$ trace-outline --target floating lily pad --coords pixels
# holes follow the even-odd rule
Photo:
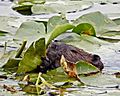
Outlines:
[[[12,34],[14,34],[16,32],[17,28],[17,27],[11,24],[11,22],[16,22],[14,21],[18,19],[18,17],[12,17],[4,16],[0,16],[0,23],[1,21],[0,26],[0,31],[4,32],[8,32]]]
[[[44,56],[45,54],[45,40],[46,39],[42,38],[37,41],[31,44],[31,45],[27,50],[25,53],[23,58],[20,62],[18,68],[17,73],[24,73],[29,72],[37,68],[37,66],[41,64],[41,56]]]
[[[74,25],[67,23],[66,24],[58,25],[53,29],[55,30],[51,30],[53,31],[48,34],[49,37],[47,43],[47,47],[49,43],[54,39],[61,34],[66,32],[66,31],[71,29],[74,28]],[[47,38],[46,37],[46,39],[47,39]]]
[[[116,24],[120,25],[120,18],[115,19],[113,20]]]
[[[44,37],[45,33],[45,27],[43,23],[38,23],[34,21],[30,21],[22,23],[20,27],[17,31],[14,37],[14,39],[22,41],[26,40],[29,46],[31,43],[31,42],[38,40],[40,37]]]
[[[18,4],[22,4],[26,2],[29,2],[35,4],[41,4],[45,3],[45,0],[19,0],[18,3]]]
[[[72,30],[72,31],[76,33],[81,35],[82,34],[86,34],[92,36],[96,36],[96,33],[94,28],[91,24],[87,23],[82,23],[78,25]]]
[[[98,68],[87,62],[83,61],[80,61],[76,63],[76,69],[78,74],[85,74],[96,73],[100,71]]]
[[[17,71],[19,62],[21,61],[21,58],[10,58],[7,62],[3,67],[5,70],[13,72]]]
[[[64,34],[59,37],[60,41],[64,42],[64,43],[72,45],[77,47],[88,51],[93,52],[99,48],[100,48],[102,44],[103,45],[106,44],[104,45],[108,44],[109,44],[109,43],[105,41],[95,37],[87,35],[83,35],[85,34],[81,35],[81,36],[75,33],[67,33],[65,34]]]
[[[92,12],[94,13],[89,13],[84,15],[80,17],[74,21],[74,24],[86,23],[90,23],[95,29],[96,31],[96,35],[99,36],[103,33],[108,31],[111,29],[105,29],[108,27],[116,26],[116,23],[107,17],[102,14],[103,13],[97,12]]]
[[[66,23],[68,23],[68,22],[64,16],[62,19],[62,16],[55,16],[51,17],[48,21],[47,26],[47,33],[51,32],[57,25],[62,25]]]
[[[91,2],[76,1],[60,1],[62,2],[57,1],[55,2],[49,2],[47,3],[46,1],[46,3],[42,5],[38,5],[37,3],[37,5],[33,5],[31,9],[33,14],[41,14],[56,13],[64,13],[71,12],[75,12],[89,8],[93,5]]]
[[[117,78],[113,75],[101,74],[97,74],[95,75],[84,77],[80,76],[81,79],[86,85],[100,87],[107,87],[105,88],[109,87],[118,86],[119,82],[120,84],[120,79]]]

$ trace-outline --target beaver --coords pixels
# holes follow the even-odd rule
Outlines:
[[[52,42],[48,47],[46,53],[46,57],[42,57],[41,60],[42,58],[42,63],[39,67],[40,72],[46,73],[47,70],[49,70],[60,67],[60,60],[62,55],[69,61],[75,63],[78,61],[82,60],[87,62],[90,63],[96,67],[101,71],[104,67],[103,62],[102,64],[101,60],[100,56],[99,56],[95,54],[91,54],[87,52],[86,52],[82,49],[80,49],[71,45],[66,44],[61,42]]]

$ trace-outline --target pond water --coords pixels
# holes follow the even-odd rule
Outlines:
[[[104,84],[102,81],[98,81],[100,80],[104,77],[100,76],[100,78],[92,81],[90,82],[94,82],[91,85],[87,86],[71,88],[66,89],[64,93],[65,96],[119,96],[120,92],[120,80],[118,79],[112,78],[112,74],[116,72],[120,72],[120,42],[116,42],[109,45],[104,45],[99,48],[94,50],[93,53],[99,54],[105,67],[103,70],[104,75],[105,73],[105,78],[107,73],[108,79],[104,81],[109,83],[108,84]],[[105,0],[101,3],[102,0],[97,0],[99,1],[93,0],[95,2],[93,6],[86,10],[81,11],[76,13],[67,13],[66,15],[68,20],[73,20],[79,17],[84,14],[91,12],[100,11],[109,17],[113,19],[114,18],[120,18],[120,0]],[[6,72],[4,72],[0,67],[0,76],[5,76],[4,78],[0,77],[0,96],[17,96],[15,95],[21,96],[25,95],[27,96],[28,94],[22,91],[16,92],[14,94],[6,90],[6,89],[2,87],[5,85],[15,86],[13,87],[17,90],[21,90],[21,89],[18,84],[18,81],[14,80],[14,74],[9,74]],[[7,1],[0,1],[0,16],[13,16],[23,18],[23,21],[29,18],[29,19],[38,18],[47,19],[53,16],[54,15],[59,15],[57,14],[46,15],[28,16],[24,16],[16,12],[11,9],[12,3]],[[4,49],[3,47],[0,47],[0,57],[2,53],[3,53]],[[86,79],[85,82],[89,83],[86,78],[81,78],[82,80]],[[14,48],[9,48],[8,51],[10,50],[14,50]],[[56,96],[54,95],[46,94],[49,96]],[[102,85],[97,84],[96,82],[100,83]],[[52,90],[53,92],[57,90]],[[90,77],[87,79],[92,78]],[[117,4],[115,3],[118,2]],[[87,0],[89,1],[91,0]],[[109,76],[110,74],[110,78]],[[93,79],[89,79],[91,80]],[[111,81],[113,80],[113,82]],[[113,83],[114,81],[115,83]],[[32,96],[31,94],[30,96]],[[115,81],[114,80],[115,79]]]

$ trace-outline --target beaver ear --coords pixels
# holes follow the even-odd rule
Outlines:
[[[94,54],[92,57],[92,61],[95,62],[101,59],[100,58],[98,55]]]

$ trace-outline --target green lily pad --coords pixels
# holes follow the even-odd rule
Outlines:
[[[2,54],[1,52],[2,55],[0,59],[0,67],[3,67],[7,62],[10,58],[15,58],[16,52],[17,51],[11,51],[5,54],[5,53]]]
[[[62,18],[62,16],[54,16],[52,17],[48,20],[47,27],[47,33],[51,32],[57,25],[61,25],[69,22],[65,19],[67,18]]]
[[[15,10],[20,13],[24,15],[31,15],[32,14],[31,9],[31,7],[35,4],[44,4],[45,2],[45,0],[19,0],[19,1],[15,3],[12,7],[13,10]]]
[[[67,23],[62,25],[57,25],[54,29],[53,31],[48,34],[49,36],[49,38],[47,42],[47,47],[51,41],[61,34],[67,31],[68,30],[72,29],[73,28],[75,27],[71,24]]]
[[[87,23],[82,23],[78,25],[72,30],[72,31],[76,33],[81,35],[82,34],[86,34],[92,36],[96,36],[96,33],[94,28],[91,24]]]
[[[75,81],[77,79],[71,78],[66,74],[65,73],[62,67],[58,67],[60,68],[57,68],[53,70],[48,71],[46,74],[42,74],[42,77],[46,79],[44,80],[46,80],[50,83],[65,82],[63,83],[71,81]]]
[[[17,5],[13,6],[13,8],[12,9],[24,15],[31,15],[32,14],[31,10],[31,6],[33,5],[29,4],[30,5],[26,4],[28,5]]]
[[[116,18],[118,19],[113,19],[113,20],[116,24],[120,25],[120,18]]]
[[[100,71],[98,68],[87,62],[83,61],[80,61],[76,63],[76,69],[78,74],[85,74],[96,73]]]
[[[105,87],[103,88],[107,87],[111,87],[116,86],[120,83],[120,79],[117,78],[113,75],[111,75],[99,73],[100,74],[97,74],[85,77],[81,76],[80,77],[81,81],[82,81],[87,85],[99,87]]]
[[[20,27],[17,31],[14,37],[15,40],[19,40],[22,41],[26,40],[29,46],[33,41],[35,41],[39,39],[39,38],[44,37],[45,33],[45,27],[43,23],[38,23],[34,21],[28,21],[30,22],[26,22],[22,23]]]
[[[0,36],[7,36],[5,35],[9,33],[8,32],[0,31]]]
[[[43,93],[45,92],[41,89],[43,88],[39,88],[42,86],[30,85],[19,84],[23,91],[29,94],[34,94],[39,95]]]
[[[8,43],[8,41],[11,41],[13,37],[12,34],[8,33],[10,32],[0,31],[0,41],[1,45],[3,45],[4,47],[5,43]]]
[[[8,60],[4,66],[3,67],[5,70],[13,72],[17,71],[19,62],[22,60],[21,55],[23,50],[24,50],[26,44],[26,40],[25,43],[24,41],[21,47],[16,53],[17,54],[12,54],[14,55],[10,58]]]
[[[107,32],[103,34],[102,34],[101,38],[111,39],[113,41],[118,40],[116,41],[120,41],[120,31],[110,31],[108,32]]]
[[[29,47],[25,53],[23,58],[20,62],[18,68],[17,73],[24,73],[29,72],[37,68],[37,66],[41,64],[41,56],[44,56],[45,54],[44,50],[45,52],[45,40],[46,39],[42,38],[37,41],[32,43],[30,47]]]
[[[35,14],[43,14],[56,13],[56,10],[52,8],[49,6],[42,5],[38,4],[36,4],[32,6],[31,9],[32,13]]]
[[[17,71],[19,62],[21,61],[21,58],[10,58],[7,62],[3,67],[5,70],[13,72]]]
[[[0,31],[5,32],[9,32],[10,34],[14,34],[16,32],[17,28],[17,27],[11,24],[11,22],[16,22],[14,21],[18,19],[18,17],[14,17],[4,16],[0,16],[0,23],[1,21],[0,26]]]
[[[96,35],[99,36],[103,33],[109,31],[109,29],[107,29],[105,30],[106,27],[110,27],[118,25],[113,21],[101,13],[99,12],[92,12],[94,13],[89,13],[82,16],[77,19],[72,23],[77,24],[84,23],[88,23],[92,25],[94,26],[92,27],[94,27],[96,31]]]
[[[18,4],[22,4],[26,2],[29,2],[35,4],[41,4],[45,3],[45,0],[19,0],[18,3]]]
[[[102,46],[100,45],[105,45],[110,44],[108,42],[100,39],[96,37],[91,36],[83,34],[81,36],[75,33],[66,33],[60,36],[59,37],[58,39],[63,42],[67,44],[69,44],[77,47],[83,49],[87,51],[93,52],[99,48]]]
[[[31,9],[33,14],[41,14],[56,13],[64,13],[71,12],[75,12],[85,9],[89,8],[94,4],[90,2],[85,1],[87,2],[79,1],[60,1],[62,2],[57,1],[55,2],[49,2],[47,3],[46,1],[46,3],[42,5],[38,4],[33,5]]]

